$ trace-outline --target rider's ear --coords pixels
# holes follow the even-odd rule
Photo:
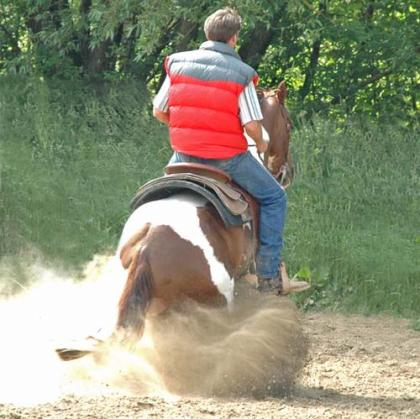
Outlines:
[[[287,95],[287,89],[286,85],[284,81],[281,81],[276,91],[277,97],[280,103],[284,105]]]

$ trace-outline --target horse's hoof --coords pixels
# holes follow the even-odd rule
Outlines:
[[[68,347],[56,348],[55,351],[61,360],[65,361],[69,361],[78,359],[87,355],[94,353],[97,349],[99,345],[103,343],[103,341],[92,336],[88,336],[87,338],[80,341],[76,341],[71,343]]]
[[[70,361],[78,359],[83,357],[93,352],[89,350],[70,349],[68,348],[58,348],[54,350],[62,361]]]
[[[258,283],[259,283],[257,275],[249,273],[247,273],[240,279],[244,279],[247,283],[256,288],[258,287]]]

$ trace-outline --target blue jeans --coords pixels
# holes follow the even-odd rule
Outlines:
[[[259,246],[256,259],[256,266],[257,274],[263,278],[271,278],[277,276],[279,272],[279,267],[283,245],[283,233],[285,218],[287,210],[287,197],[284,190],[267,169],[248,152],[240,154],[228,159],[204,159],[186,155],[182,153],[174,152],[169,164],[181,162],[195,162],[214,166],[227,172],[235,182],[255,198],[258,202],[260,206],[259,235]]]

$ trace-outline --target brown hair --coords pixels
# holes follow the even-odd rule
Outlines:
[[[204,25],[204,31],[207,39],[213,41],[228,42],[230,38],[239,32],[241,25],[241,18],[236,10],[229,8],[224,8],[218,10],[209,16],[207,18]]]

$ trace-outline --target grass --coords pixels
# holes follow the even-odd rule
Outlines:
[[[122,226],[129,212],[129,202],[139,185],[161,173],[170,152],[165,140],[165,131],[144,115],[149,105],[143,87],[133,84],[106,87],[106,93],[92,93],[87,86],[50,86],[39,82],[28,87],[26,97],[22,98],[22,81],[13,81],[4,89],[8,95],[2,95],[1,110],[1,198],[0,205],[2,240],[0,246],[0,255],[13,254],[34,246],[45,258],[70,266],[83,263],[96,253],[105,251],[115,245]]]
[[[114,248],[123,224],[129,213],[129,202],[139,185],[160,174],[170,155],[165,129],[151,119],[150,100],[143,84],[132,82],[115,84],[89,85],[2,78],[0,85],[0,258],[12,257],[35,249],[47,261],[77,270],[94,255]],[[310,278],[312,289],[296,300],[302,307],[368,313],[384,312],[415,318],[420,316],[420,143],[417,131],[406,132],[364,121],[350,121],[337,127],[332,121],[315,119],[310,122],[300,124],[293,134],[292,150],[297,168],[297,178],[289,191],[289,211],[286,229],[285,259],[290,270]]]
[[[286,252],[286,259],[292,259],[294,269],[305,267],[304,271],[310,274],[313,287],[311,294],[298,300],[304,305],[362,312],[366,313],[387,311],[395,314],[414,315],[420,311],[420,146],[418,133],[397,131],[391,127],[380,127],[374,124],[349,121],[344,127],[337,127],[330,121],[314,120],[312,124],[305,125],[294,135],[293,150],[297,162],[298,176],[289,193],[290,208],[286,236],[289,240]]]

